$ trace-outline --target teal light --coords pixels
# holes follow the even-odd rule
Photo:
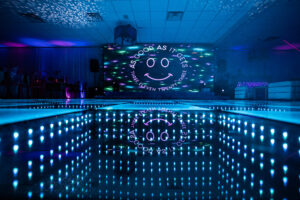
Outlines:
[[[14,153],[17,153],[19,149],[19,145],[14,145],[13,148]]]
[[[14,180],[13,183],[14,190],[15,189],[17,189],[18,185],[18,180]]]
[[[138,46],[130,46],[126,48],[130,50],[135,50],[141,48]]]
[[[204,50],[206,49],[201,48],[193,48],[193,51],[200,52],[206,51]]]

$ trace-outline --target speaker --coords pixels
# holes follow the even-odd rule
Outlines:
[[[131,45],[135,44],[135,43],[137,39],[137,30],[135,28],[128,24],[129,25],[120,25],[116,27],[115,26],[114,33],[114,40],[116,44],[121,45]]]
[[[99,63],[98,59],[90,59],[90,71],[93,72],[99,72]]]

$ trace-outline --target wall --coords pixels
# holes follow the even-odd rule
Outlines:
[[[300,52],[293,50],[284,51],[274,50],[251,50],[251,52],[248,50],[239,50],[241,51],[227,50],[229,51],[218,52],[219,59],[224,59],[226,64],[226,73],[228,73],[230,77],[234,79],[234,81],[263,81],[272,82],[292,80],[300,80]]]
[[[22,73],[39,74],[45,77],[45,75],[54,77],[59,76],[67,79],[69,83],[74,83],[77,81],[83,82],[81,83],[87,82],[89,86],[93,86],[94,82],[94,75],[90,72],[89,61],[94,58],[99,60],[99,63],[101,63],[102,55],[102,49],[95,47],[80,47],[76,48],[0,48],[0,67],[9,70],[16,66]]]

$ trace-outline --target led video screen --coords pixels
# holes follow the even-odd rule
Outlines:
[[[214,50],[206,46],[194,45],[166,44],[141,44],[133,46],[126,46],[122,47],[114,45],[108,45],[104,46],[103,51],[104,81],[104,92],[164,92],[168,91],[181,92],[191,92],[212,91],[214,82],[215,62]]]

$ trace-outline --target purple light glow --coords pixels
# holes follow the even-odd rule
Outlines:
[[[293,44],[292,44],[285,40],[283,40],[285,43],[294,49],[300,52],[300,50],[297,48],[299,47],[297,47]]]
[[[277,46],[272,49],[277,50],[282,50],[282,51],[295,49],[295,48],[299,50],[298,48],[300,48],[300,43],[294,43],[290,45],[287,45],[289,44]],[[294,46],[291,46],[292,45]]]
[[[268,86],[268,83],[266,82],[238,82],[237,87],[246,87],[250,88],[259,87],[264,87]]]
[[[65,94],[67,99],[71,99],[71,91],[70,93],[69,88],[66,88],[65,90]]]
[[[19,43],[11,42],[6,42],[2,44],[8,47],[26,47],[27,45]]]
[[[81,91],[80,94],[81,99],[84,99],[85,97],[85,92],[83,91]]]
[[[46,41],[33,38],[21,38],[20,41],[25,44],[29,46],[40,47],[53,47],[54,45],[49,43]]]
[[[76,45],[74,43],[66,41],[54,40],[52,41],[50,41],[48,42],[54,45],[59,46],[70,47]]]

